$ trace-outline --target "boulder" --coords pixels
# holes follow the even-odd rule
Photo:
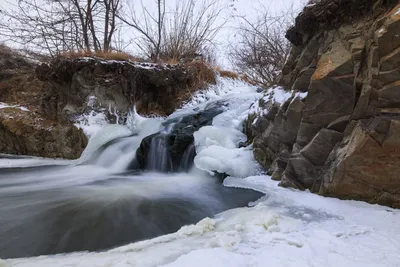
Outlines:
[[[44,157],[57,158],[74,159],[79,158],[87,144],[87,139],[83,132],[71,124],[62,125],[45,119],[38,114],[31,111],[26,111],[16,107],[0,109],[0,152],[8,154],[25,155]]]
[[[4,108],[0,108],[0,153],[22,155],[38,156],[43,157],[74,159],[79,158],[87,143],[87,137],[69,121],[59,121],[55,120],[53,115],[56,114],[57,102],[57,98],[49,98],[47,102],[43,100],[43,96],[46,95],[48,88],[45,82],[39,80],[35,73],[35,69],[37,65],[36,61],[28,58],[24,56],[20,53],[4,46],[0,44],[0,102],[9,107]],[[42,106],[46,106],[46,110],[54,110],[54,114],[46,114],[42,112]]]
[[[194,138],[193,134],[202,127],[207,125],[211,125],[214,117],[222,112],[222,106],[218,107],[218,104],[217,107],[212,107],[203,111],[172,120],[167,121],[163,123],[164,129],[157,133],[144,138],[136,152],[136,159],[131,163],[130,168],[135,169],[154,170],[166,172],[188,170],[190,167],[196,154],[194,146]]]
[[[400,180],[398,174],[400,171],[400,149],[400,139],[399,135],[400,127],[400,121],[377,118],[370,122],[363,120],[357,122],[353,130],[346,136],[325,167],[326,171],[324,173],[321,186],[318,193],[331,196],[348,199],[350,198],[364,200],[369,202],[382,204],[400,208]],[[382,121],[391,125],[383,135],[383,140],[376,140],[373,135],[377,129],[376,128]]]

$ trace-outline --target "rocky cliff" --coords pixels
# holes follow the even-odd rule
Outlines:
[[[44,103],[42,97],[48,89],[45,84],[38,79],[35,74],[36,62],[28,59],[22,55],[4,46],[0,46],[0,153],[38,156],[73,159],[79,157],[87,143],[87,139],[83,132],[75,127],[69,121],[60,122],[45,115],[42,111],[41,106]]]
[[[82,58],[70,59],[61,58],[53,60],[50,64],[44,64],[38,67],[36,71],[38,78],[47,84],[50,89],[45,98],[43,109],[48,116],[52,116],[56,119],[61,120],[92,111],[106,111],[109,121],[122,123],[127,114],[135,104],[137,111],[141,114],[148,114],[169,115],[193,93],[206,83],[215,83],[215,72],[200,61],[182,65],[157,64],[116,60],[104,60],[97,58]]]
[[[0,51],[0,153],[73,159],[78,158],[86,146],[88,141],[83,132],[74,126],[74,122],[84,114],[95,112],[105,114],[109,123],[124,123],[128,113],[135,106],[140,114],[149,114],[168,115],[189,98],[194,91],[209,83],[215,82],[215,71],[200,62],[193,62],[183,65],[165,65],[119,60],[105,60],[98,58],[57,58],[45,64],[27,58],[17,51],[1,46]]]
[[[256,158],[282,186],[310,190],[321,195],[361,200],[400,208],[400,24],[400,5],[398,1],[370,0],[322,0],[305,7],[303,11],[296,19],[296,23],[287,33],[287,37],[293,45],[290,57],[282,70],[280,84],[288,90],[307,92],[307,96],[304,100],[294,95],[280,107],[270,102],[259,103],[267,110],[261,117],[250,115],[247,124],[247,132],[254,140],[254,153]]]

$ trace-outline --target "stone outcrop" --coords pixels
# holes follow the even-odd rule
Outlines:
[[[163,129],[159,132],[144,138],[136,152],[136,157],[129,168],[133,169],[152,170],[165,172],[188,171],[193,164],[193,160],[196,154],[194,143],[194,133],[204,126],[211,125],[214,117],[223,112],[224,103],[216,102],[206,107],[203,111],[169,120],[163,123]]]
[[[69,121],[59,122],[44,115],[40,106],[44,103],[42,97],[47,90],[46,85],[37,78],[34,71],[36,66],[35,62],[4,46],[0,46],[0,153],[38,156],[56,158],[74,159],[78,158],[86,146],[88,138]]]
[[[356,199],[400,208],[400,178],[399,174],[400,144],[400,5],[397,1],[371,0],[321,0],[312,5],[307,6],[298,17],[295,24],[287,33],[287,37],[293,44],[291,54],[282,71],[280,85],[289,90],[307,92],[305,100],[290,99],[280,107],[273,118],[257,118],[251,115],[247,124],[256,124],[263,121],[262,130],[254,131],[254,154],[256,158],[282,186],[307,189],[319,194],[347,199]],[[269,103],[271,112],[273,104]]]
[[[188,99],[194,91],[198,90],[210,83],[215,83],[216,76],[214,71],[202,62],[193,62],[174,65],[116,60],[105,60],[98,58],[57,58],[47,63],[40,64],[38,60],[28,59],[20,53],[0,45],[0,153],[74,159],[79,157],[87,144],[87,137],[72,124],[93,112],[104,114],[109,123],[124,123],[128,114],[135,106],[138,113],[149,114],[168,115]]]
[[[44,64],[38,67],[36,71],[39,79],[47,83],[50,89],[47,93],[46,100],[47,105],[43,107],[44,112],[55,119],[61,120],[93,110],[100,111],[106,111],[111,122],[120,119],[122,123],[126,114],[136,105],[137,111],[141,114],[148,114],[169,115],[181,104],[188,99],[192,91],[199,89],[199,71],[203,75],[208,75],[208,81],[215,82],[215,75],[213,70],[206,68],[203,63],[186,65],[167,65],[128,61],[104,60],[97,58],[88,58],[66,59],[60,58],[54,60],[48,65]]]
[[[59,124],[53,121],[44,118],[35,112],[22,110],[17,107],[0,109],[0,152],[8,154],[28,155],[55,158],[77,159],[87,145],[87,139],[83,132],[71,124]]]

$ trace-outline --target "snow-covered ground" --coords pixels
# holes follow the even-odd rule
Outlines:
[[[184,227],[176,233],[129,245],[101,253],[78,253],[66,255],[42,256],[37,258],[0,261],[0,266],[38,267],[71,266],[109,267],[142,266],[194,267],[199,266],[215,267],[270,266],[300,267],[305,266],[322,267],[395,266],[400,266],[400,223],[400,212],[389,208],[355,201],[343,201],[331,198],[324,198],[310,193],[281,188],[267,176],[253,176],[244,179],[228,178],[225,182],[227,186],[234,186],[254,188],[265,192],[266,196],[252,208],[240,208],[223,212],[215,218],[207,218],[194,225]]]
[[[256,110],[249,108],[251,103],[261,98],[272,99],[282,102],[293,94],[276,89],[273,96],[257,93],[256,87],[246,85],[241,82],[222,79],[217,85],[197,94],[182,109],[177,111],[172,117],[203,109],[209,103],[222,100],[228,103],[225,111],[213,119],[213,125],[201,128],[195,135],[196,147],[198,154],[195,160],[196,167],[205,170],[217,170],[232,175],[224,181],[225,186],[232,187],[250,188],[266,193],[265,197],[248,207],[229,210],[218,215],[214,218],[206,218],[195,225],[184,226],[178,232],[99,253],[82,252],[69,254],[16,259],[0,260],[0,267],[114,267],[134,266],[139,267],[166,266],[173,267],[217,267],[221,266],[276,267],[301,267],[305,266],[314,267],[363,267],[400,266],[400,212],[386,207],[353,201],[344,201],[332,198],[326,198],[313,194],[279,187],[270,177],[261,174],[251,152],[251,147],[237,149],[237,143],[246,137],[240,132],[241,123],[248,113]],[[139,135],[144,135],[156,131],[160,122],[156,119],[143,118],[133,113],[131,120],[135,132],[141,129]],[[130,134],[121,124],[104,128],[112,135],[103,135],[99,139],[95,133],[91,139],[93,148],[115,137]],[[16,159],[12,166],[18,163],[25,165],[32,163],[30,159],[22,160]],[[306,97],[303,93],[298,97]]]

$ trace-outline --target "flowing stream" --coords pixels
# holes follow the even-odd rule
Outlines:
[[[91,137],[89,144],[79,160],[73,161],[30,158],[12,158],[6,156],[0,159],[0,258],[14,258],[80,251],[103,251],[133,242],[162,235],[176,231],[184,225],[195,223],[206,217],[210,217],[225,210],[246,205],[260,198],[262,194],[252,190],[224,187],[220,175],[209,175],[214,171],[228,175],[234,175],[236,171],[229,166],[229,158],[218,152],[209,151],[213,156],[201,157],[210,145],[211,137],[221,135],[216,139],[227,138],[225,145],[217,146],[214,139],[212,146],[241,152],[237,155],[248,155],[250,149],[238,150],[239,141],[243,141],[243,134],[239,132],[241,122],[238,116],[247,110],[250,104],[259,95],[252,89],[246,88],[246,92],[240,91],[233,93],[228,91],[224,97],[218,96],[217,101],[211,100],[190,106],[173,114],[166,119],[134,117],[128,126],[110,125],[103,128]],[[200,125],[198,133],[209,133],[211,136],[200,135],[188,145],[180,156],[178,163],[173,163],[167,136],[187,115],[196,116],[199,111],[217,107],[225,107],[205,126]],[[138,168],[136,156],[144,138],[156,134],[150,141],[145,160],[145,167]],[[221,155],[227,162],[219,165],[215,164]],[[213,162],[211,169],[205,167],[207,162]],[[173,170],[171,163],[180,167]],[[218,124],[221,130],[211,128]],[[184,129],[194,126],[189,123]]]

